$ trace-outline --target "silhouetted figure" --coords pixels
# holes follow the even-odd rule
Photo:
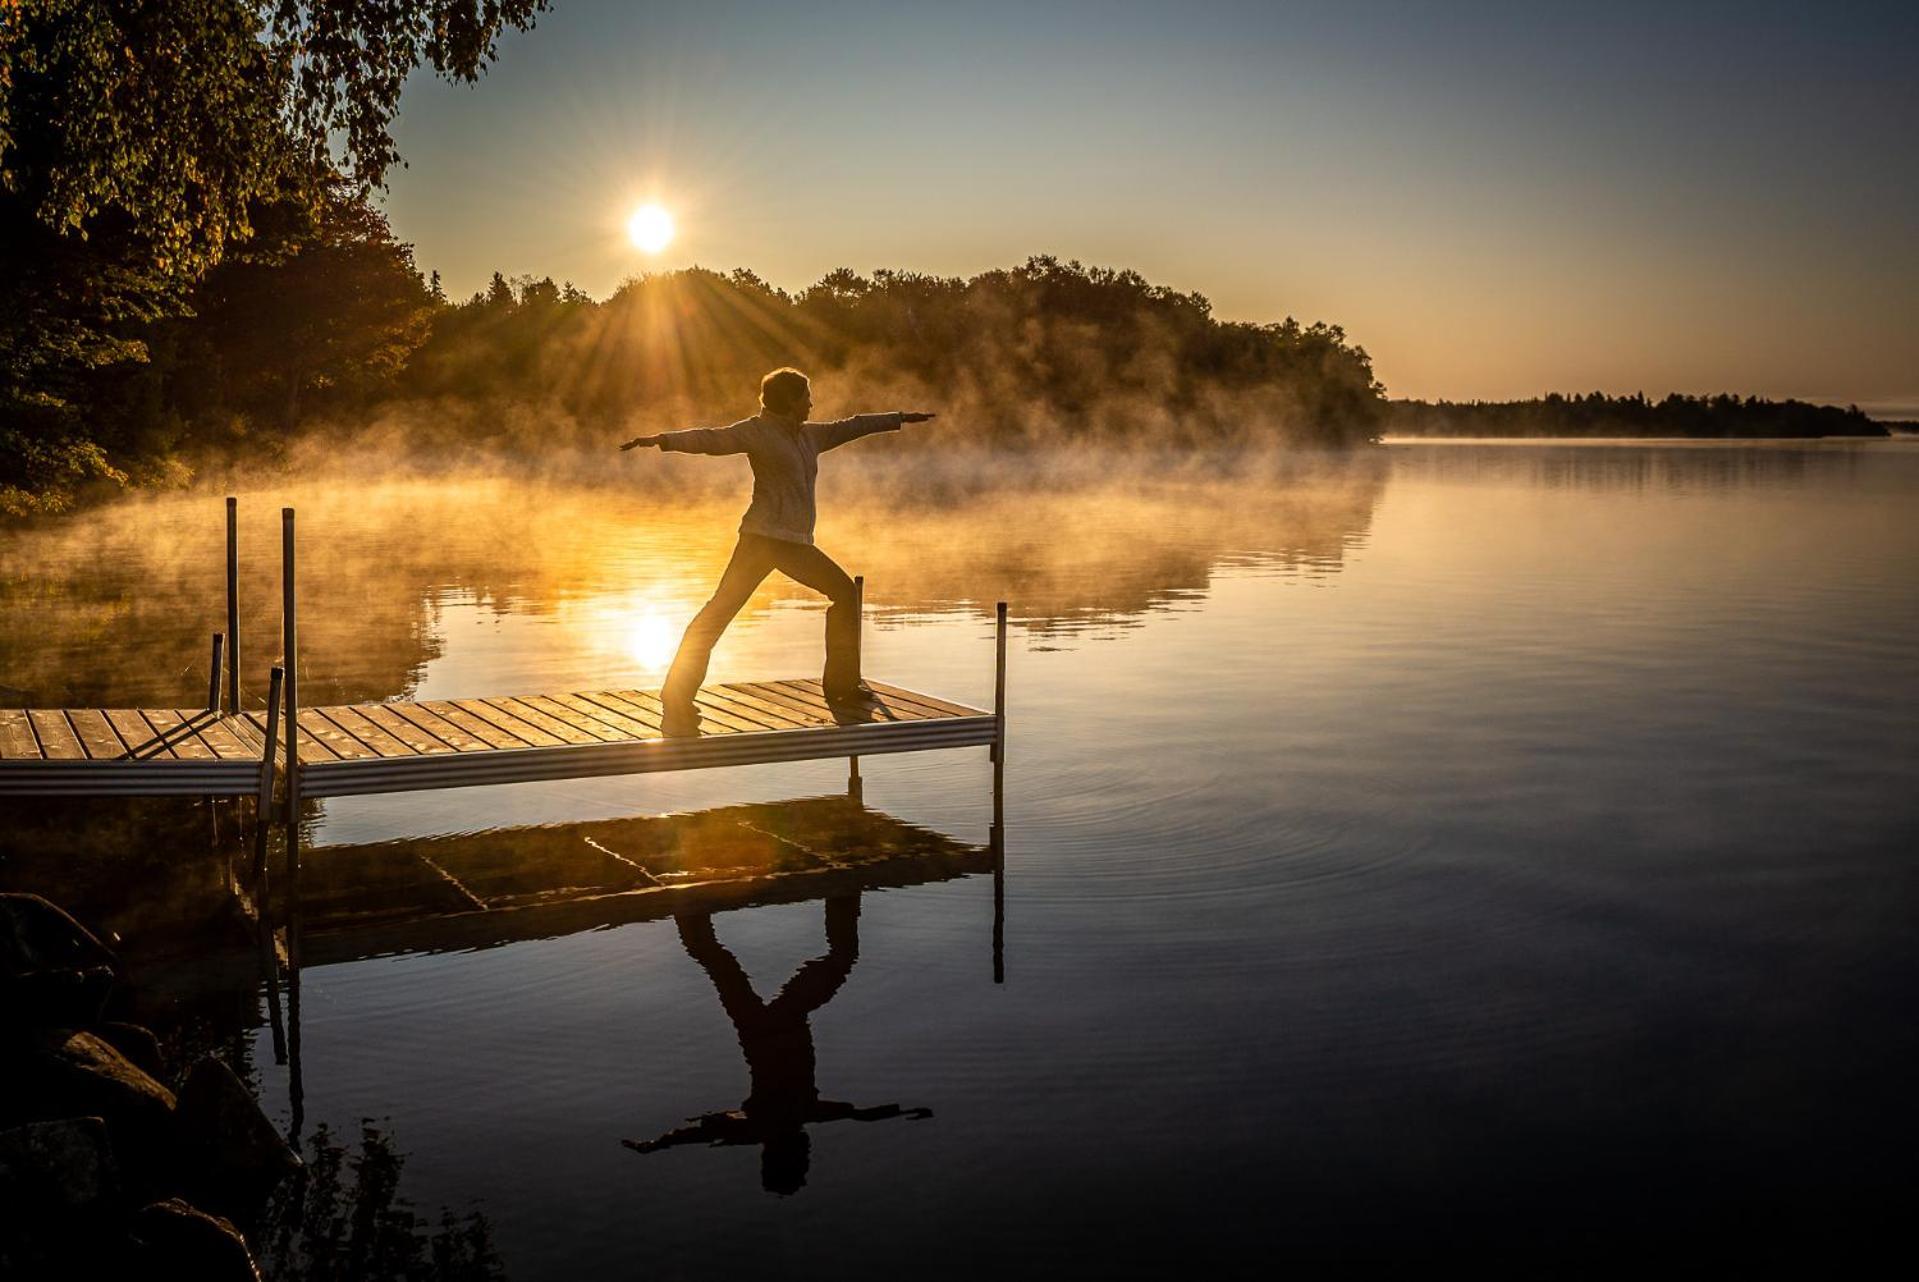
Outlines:
[[[680,915],[676,920],[684,947],[709,975],[734,1026],[750,1072],[750,1093],[738,1109],[703,1114],[689,1119],[689,1123],[650,1141],[622,1141],[639,1153],[692,1144],[762,1144],[762,1184],[768,1191],[788,1195],[803,1187],[810,1159],[806,1124],[840,1120],[875,1121],[899,1117],[922,1119],[932,1116],[930,1108],[903,1109],[898,1103],[861,1108],[847,1102],[821,1099],[815,1080],[815,1053],[808,1018],[841,988],[858,958],[858,893],[826,899],[825,920],[828,953],[803,964],[770,1002],[761,1000],[735,956],[716,938],[710,913]]]
[[[859,674],[857,606],[852,578],[813,543],[818,454],[861,437],[934,418],[930,412],[900,412],[862,415],[823,424],[805,421],[812,407],[809,379],[797,370],[782,367],[762,378],[760,414],[726,427],[687,430],[637,437],[621,445],[622,451],[649,445],[668,451],[717,455],[748,454],[754,477],[753,498],[739,528],[739,539],[714,595],[688,625],[663,687],[667,735],[697,734],[700,720],[693,700],[706,673],[712,647],[767,574],[775,569],[829,598],[823,685],[828,702],[837,705],[858,705],[871,695]]]

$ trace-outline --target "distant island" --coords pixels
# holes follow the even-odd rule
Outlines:
[[[1541,398],[1508,402],[1391,400],[1384,429],[1389,435],[1448,437],[1670,438],[1769,439],[1831,437],[1884,437],[1901,428],[1919,426],[1876,422],[1856,407],[1842,408],[1793,400],[1778,401],[1725,394],[1709,396],[1670,395],[1656,401],[1641,394],[1616,397],[1594,392],[1583,395],[1550,394]]]

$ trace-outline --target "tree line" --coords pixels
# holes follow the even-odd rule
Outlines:
[[[1221,322],[1204,297],[1150,284],[1140,274],[1041,256],[964,279],[882,269],[867,277],[844,268],[793,294],[744,269],[725,273],[696,268],[637,277],[601,303],[549,279],[510,281],[496,275],[488,290],[437,312],[429,334],[391,388],[397,396],[550,406],[581,433],[598,434],[636,418],[656,428],[746,415],[759,375],[787,363],[826,379],[823,407],[927,400],[950,408],[968,436],[994,445],[1082,437],[1177,444],[1228,441],[1338,446],[1365,439],[1377,426],[1385,405],[1368,356],[1334,324]],[[537,430],[551,442],[555,419],[548,415]]]
[[[383,416],[439,443],[544,449],[642,420],[659,427],[746,411],[742,395],[768,366],[790,363],[834,376],[847,395],[934,397],[995,443],[1061,434],[1172,439],[1260,439],[1335,445],[1366,439],[1384,411],[1367,355],[1335,325],[1221,323],[1202,297],[1150,284],[1135,273],[1043,258],[962,280],[901,271],[837,272],[792,295],[747,272],[682,271],[641,277],[600,301],[552,280],[495,278],[476,298],[452,302],[420,272],[371,199],[398,158],[390,128],[405,78],[422,67],[454,83],[477,81],[507,32],[532,27],[546,0],[400,0],[347,6],[316,0],[40,0],[0,7],[0,414],[0,515],[59,510],[90,490],[180,481],[198,467],[276,456],[296,438],[345,433]]]
[[[1534,437],[1809,438],[1832,436],[1886,436],[1887,428],[1856,408],[1725,394],[1706,396],[1670,394],[1656,402],[1642,394],[1611,396],[1596,392],[1567,396],[1555,393],[1536,399],[1506,402],[1465,402],[1405,400],[1390,401],[1385,430],[1396,435],[1464,437]]]
[[[367,194],[336,176],[322,184],[318,199],[266,203],[253,211],[251,235],[207,272],[177,313],[111,327],[130,347],[61,383],[59,396],[9,415],[0,451],[0,501],[17,513],[64,505],[89,484],[169,483],[205,466],[273,459],[297,440],[357,440],[369,422],[400,424],[385,443],[424,451],[452,447],[519,453],[594,446],[638,424],[663,429],[746,416],[760,374],[791,363],[827,380],[823,404],[938,402],[969,439],[1001,445],[1080,437],[1171,444],[1250,442],[1337,447],[1363,441],[1378,429],[1385,405],[1366,353],[1333,324],[1220,322],[1203,297],[1150,284],[1140,274],[1041,257],[965,279],[880,269],[868,277],[843,269],[794,294],[745,271],[678,270],[633,278],[603,301],[547,278],[493,278],[488,288],[456,303],[419,270]]]

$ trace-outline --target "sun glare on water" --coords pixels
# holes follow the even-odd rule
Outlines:
[[[656,254],[665,248],[674,238],[675,230],[673,219],[666,209],[656,203],[648,203],[636,209],[627,221],[627,234],[632,244],[645,253]]]
[[[627,657],[649,672],[664,672],[672,660],[678,641],[678,630],[672,622],[659,614],[649,611],[632,618],[626,629],[625,646]]]

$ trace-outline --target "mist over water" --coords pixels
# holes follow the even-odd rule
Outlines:
[[[860,1276],[934,1272],[1186,1262],[1196,1241],[1244,1268],[1277,1254],[1382,1257],[1456,1248],[1544,1255],[1688,1247],[1748,1256],[1883,1230],[1910,1206],[1912,1020],[1919,746],[1919,449],[1891,443],[1763,446],[1410,444],[1343,458],[1031,452],[992,459],[830,455],[822,465],[820,545],[867,579],[869,675],[984,705],[992,699],[992,602],[1012,602],[1004,985],[991,982],[992,881],[955,853],[937,878],[859,896],[857,959],[808,1023],[824,1097],[931,1110],[931,1117],[813,1125],[803,1185],[773,1192],[756,1146],[626,1149],[748,1094],[746,1038],[721,1005],[715,957],[663,918],[468,947],[422,941],[305,973],[304,1126],[354,1136],[363,1117],[404,1157],[403,1194],[424,1211],[479,1212],[510,1277],[572,1277],[590,1268],[723,1276],[796,1256]],[[278,508],[299,509],[304,702],[653,686],[728,553],[747,485],[743,462],[619,459],[595,475],[361,474],[241,489],[244,677],[256,703],[278,650]],[[0,537],[0,677],[13,704],[191,704],[204,694],[207,635],[223,626],[219,493],[146,497]],[[313,861],[484,860],[513,845],[569,852],[566,877],[588,878],[586,838],[619,851],[641,818],[844,793],[843,761],[328,801],[308,818]],[[115,817],[10,802],[0,883],[45,891],[139,947],[171,929],[150,902],[198,903],[206,807],[154,802]],[[967,750],[864,761],[865,844],[910,827],[978,847],[991,815],[985,754]],[[714,933],[767,999],[808,959],[847,956],[819,899],[715,913]],[[771,580],[715,653],[715,681],[817,674],[821,603]],[[290,1121],[287,1070],[272,1064],[255,995],[241,990],[182,1014],[246,1045],[267,1107]]]

